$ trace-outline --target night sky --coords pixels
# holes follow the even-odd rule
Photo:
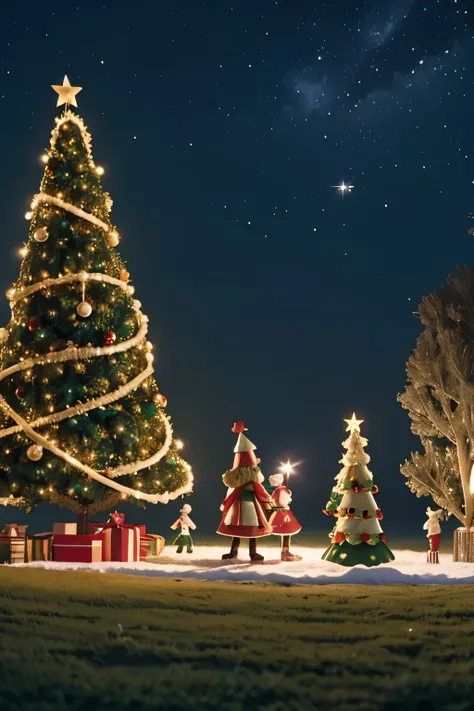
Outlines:
[[[419,443],[410,433],[409,418],[395,400],[404,385],[406,362],[421,327],[414,315],[421,296],[437,289],[456,265],[473,262],[474,238],[467,236],[469,211],[473,210],[474,10],[473,0],[327,0],[206,0],[64,3],[6,2],[0,28],[0,179],[3,256],[0,266],[2,292],[18,277],[19,260],[15,253],[29,234],[24,214],[42,176],[39,156],[47,146],[57,110],[51,84],[61,84],[64,75],[84,90],[78,95],[79,111],[92,134],[95,161],[106,168],[103,183],[114,199],[112,218],[123,236],[120,249],[151,325],[150,337],[156,346],[156,379],[169,400],[168,411],[194,470],[193,518],[202,533],[216,530],[225,491],[220,476],[232,463],[235,437],[230,430],[234,420],[244,419],[267,477],[288,457],[301,463],[293,480],[294,510],[306,529],[331,529],[331,522],[320,513],[339,470],[345,419],[355,410],[365,421],[363,428],[388,536],[424,535],[421,529],[429,499],[417,500],[407,489],[398,466]],[[149,507],[145,515],[128,505],[129,520],[146,520],[156,532],[164,532],[176,517],[180,502]],[[51,525],[53,509],[44,505],[28,518],[35,530]],[[27,518],[14,510],[0,511],[1,522]],[[55,520],[73,520],[71,512],[54,510]],[[355,187],[343,196],[335,187],[343,181]],[[10,317],[5,298],[0,306],[3,323]]]

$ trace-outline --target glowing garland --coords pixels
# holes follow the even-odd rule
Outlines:
[[[109,225],[93,215],[55,196],[51,196],[45,193],[39,193],[32,198],[31,209],[34,210],[38,204],[43,203],[53,204],[54,205],[68,211],[77,216],[91,223],[105,231],[105,233],[115,232]]]
[[[23,431],[38,443],[48,441],[39,435],[32,438],[28,431],[34,432],[33,428],[60,421],[105,405],[122,398],[134,389],[154,371],[151,363],[144,371],[126,385],[95,400],[80,404],[61,412],[50,415],[30,423],[18,416],[0,395],[0,405],[17,423],[17,427],[0,430],[0,438],[6,436],[14,431]],[[137,313],[140,324],[139,330],[135,336],[128,340],[111,346],[99,347],[72,348],[22,361],[0,372],[0,382],[5,378],[14,373],[40,365],[73,360],[82,360],[129,350],[143,341],[147,333],[148,319],[143,314]],[[109,470],[110,476],[115,477],[127,474],[133,474],[156,463],[162,459],[169,450],[172,440],[172,430],[167,417],[163,416],[166,433],[166,438],[159,450],[146,460],[141,460]],[[158,501],[165,502],[163,498],[152,498],[159,495],[150,495],[135,491],[136,498],[144,498],[148,501]],[[48,449],[56,454],[61,450],[53,445],[49,446],[41,444]],[[121,485],[114,483],[113,488],[129,494],[129,487],[118,489]],[[95,472],[102,482],[111,485],[110,480]],[[71,465],[76,459],[63,452],[65,458]],[[153,356],[149,352],[146,359],[152,362]],[[75,281],[64,276],[62,280]],[[105,280],[113,280],[110,276]],[[174,496],[180,495],[173,491]],[[82,273],[79,277],[84,278]]]
[[[0,382],[7,377],[15,373],[40,365],[45,365],[53,363],[80,360],[86,360],[91,358],[104,356],[126,351],[142,342],[146,336],[148,325],[148,318],[142,315],[141,320],[141,324],[136,335],[130,339],[110,346],[96,347],[88,346],[81,348],[70,348],[60,351],[46,354],[45,356],[38,356],[24,360],[0,372]],[[152,360],[153,356],[147,353],[147,358]]]
[[[124,494],[153,503],[167,503],[169,499],[169,492],[162,495],[158,494],[149,494],[136,491],[130,487],[126,487],[99,473],[89,466],[84,464],[61,449],[44,437],[35,432],[25,419],[17,413],[1,397],[0,405],[21,428],[26,435],[37,444],[48,450],[72,466],[86,474],[97,481]],[[167,433],[167,438],[165,445],[169,442],[168,447],[171,442],[172,436],[171,426],[165,417],[164,422]]]
[[[150,365],[137,376],[125,385],[111,392],[87,402],[50,415],[41,417],[29,423],[30,427],[35,428],[57,423],[75,416],[84,414],[91,410],[99,408],[112,403],[128,395],[150,376],[153,374],[153,367]],[[7,428],[0,429],[0,439],[13,434],[20,432],[22,428],[18,425]]]
[[[7,294],[11,304],[12,304],[33,293],[39,290],[74,282],[84,283],[90,281],[94,281],[106,283],[120,287],[126,294],[133,295],[134,291],[134,287],[127,284],[121,280],[102,273],[90,273],[82,271],[78,273],[73,273],[57,278],[48,278],[42,281],[33,284],[21,290],[11,289]]]

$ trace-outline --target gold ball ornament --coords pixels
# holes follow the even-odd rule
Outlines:
[[[28,448],[27,453],[27,455],[30,460],[35,462],[40,460],[42,458],[43,454],[43,447],[39,445],[35,444],[33,444]]]
[[[130,274],[127,270],[123,269],[122,269],[119,276],[120,280],[126,283],[128,283],[128,282],[130,278]]]
[[[78,305],[76,310],[79,316],[83,317],[81,318],[86,318],[90,316],[92,312],[92,307],[88,302],[84,301]]]
[[[49,236],[48,231],[46,227],[41,227],[36,230],[34,234],[34,238],[37,242],[41,243],[45,242],[48,238]]]
[[[119,243],[120,239],[119,235],[116,231],[112,231],[107,233],[106,237],[106,241],[109,247],[116,247]]]

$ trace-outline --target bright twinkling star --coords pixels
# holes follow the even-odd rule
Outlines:
[[[335,188],[343,195],[347,192],[351,192],[354,187],[354,185],[348,184],[346,184],[343,180],[339,185],[331,186]]]

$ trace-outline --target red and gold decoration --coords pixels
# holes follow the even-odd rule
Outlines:
[[[164,394],[160,393],[154,393],[151,398],[152,402],[159,406],[164,408],[166,407],[168,402],[167,398]]]
[[[104,342],[106,346],[112,346],[116,341],[116,334],[112,331],[107,331],[104,335]]]

